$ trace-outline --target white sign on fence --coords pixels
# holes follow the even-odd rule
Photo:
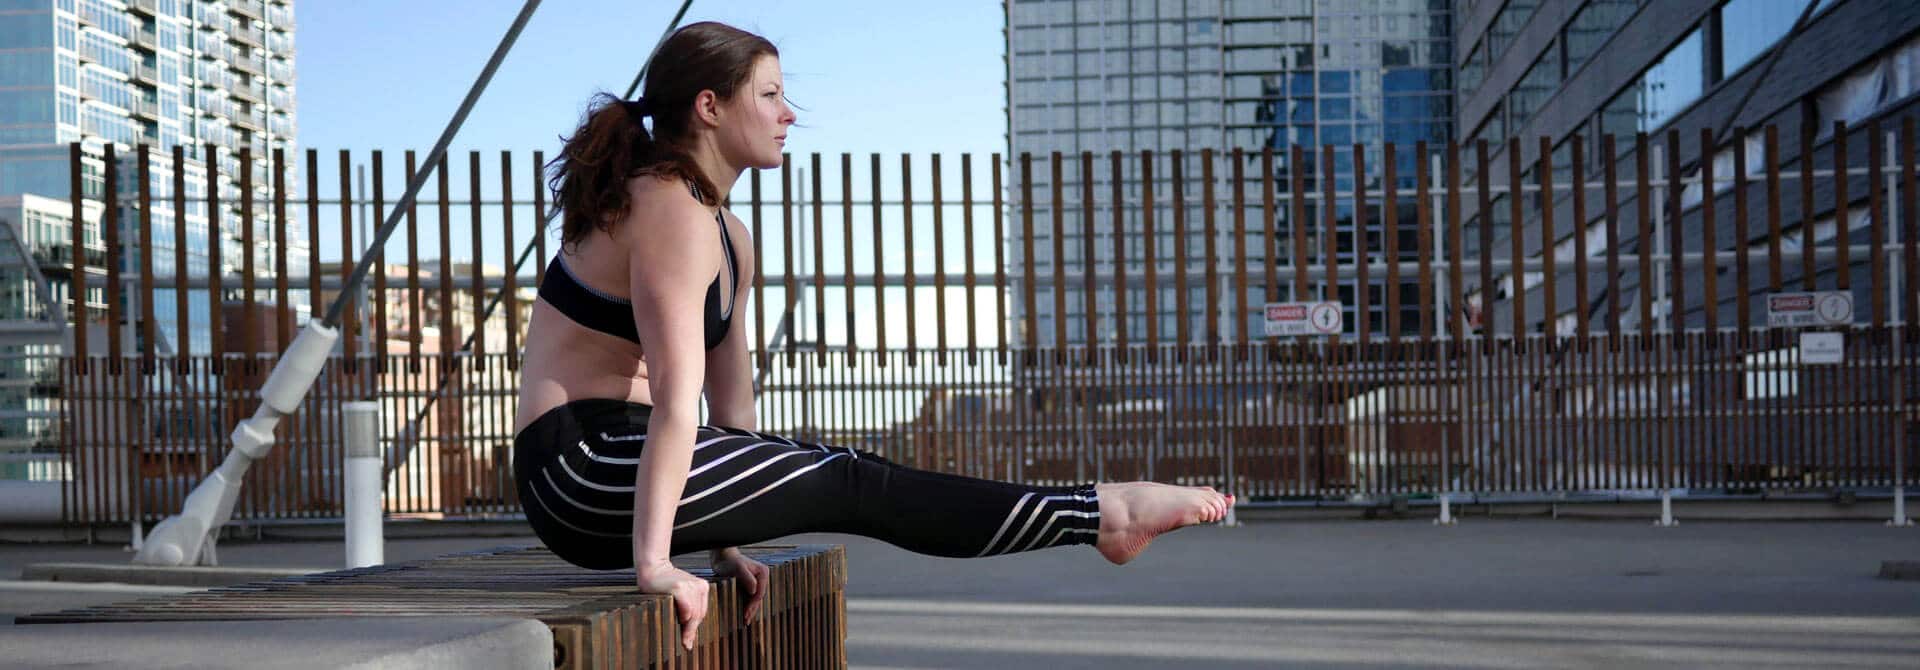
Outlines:
[[[1804,364],[1838,364],[1844,361],[1844,334],[1837,332],[1801,332],[1800,337],[1800,361]]]
[[[1851,293],[1846,291],[1820,291],[1814,292],[1776,293],[1767,295],[1768,325],[1772,327],[1847,325],[1853,322],[1853,298]]]
[[[1338,302],[1288,302],[1284,303],[1269,303],[1265,305],[1265,335],[1270,336],[1307,336],[1339,334],[1343,327],[1343,305]]]

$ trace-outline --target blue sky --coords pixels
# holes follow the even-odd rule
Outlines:
[[[787,145],[790,152],[917,153],[1004,150],[1002,9],[995,2],[779,2],[767,0],[696,0],[683,23],[713,19],[765,35],[780,48],[790,98],[804,109]],[[300,146],[323,150],[429,148],[522,4],[511,0],[320,0],[297,3],[297,97]],[[454,150],[556,150],[557,136],[572,129],[594,91],[623,92],[680,3],[672,1],[547,0],[535,14],[455,142]]]
[[[776,2],[769,0],[696,0],[683,22],[718,20],[768,37],[780,49],[789,98],[802,109],[786,146],[801,167],[813,151],[824,154],[827,199],[837,199],[839,153],[854,153],[856,199],[867,197],[868,153],[880,152],[888,197],[898,192],[900,153],[914,154],[916,200],[928,198],[928,154],[941,153],[948,202],[958,201],[959,153],[974,152],[975,198],[990,199],[988,154],[1005,151],[1003,10],[998,2]],[[518,0],[313,0],[296,4],[298,145],[322,152],[322,196],[335,194],[337,150],[350,148],[359,162],[374,148],[387,152],[389,203],[401,193],[399,154],[410,147],[425,155],[520,8]],[[483,151],[483,192],[497,194],[499,151],[515,151],[515,199],[527,202],[532,150],[554,154],[596,91],[623,92],[679,5],[679,1],[547,0],[535,14],[451,147],[455,198],[465,198],[466,152]],[[932,239],[929,210],[916,206],[914,255],[920,272],[931,271],[936,256],[948,256],[949,272],[960,272],[959,208],[949,206],[945,240]],[[506,255],[494,207],[483,211],[482,260],[504,266]],[[873,269],[870,214],[862,207],[856,215],[856,272]],[[456,260],[471,258],[469,213],[456,207],[449,242]],[[840,209],[828,207],[825,267],[837,272],[843,263],[839,248]],[[826,303],[829,315],[874,309],[870,290],[851,298],[830,291]],[[983,273],[991,264],[990,208],[977,208],[976,250]],[[329,210],[320,217],[321,257],[339,258],[338,215]],[[769,228],[762,268],[776,282],[785,239]],[[422,258],[438,254],[431,210],[421,208]],[[899,207],[886,208],[889,250],[900,248]],[[527,209],[515,217],[517,249],[530,235]],[[903,288],[889,291],[889,314],[903,314]],[[933,323],[932,295],[918,299],[923,324]],[[890,342],[904,341],[904,318],[888,323]],[[828,340],[844,339],[842,318],[828,319]],[[763,187],[773,199],[780,193],[777,172]],[[888,271],[900,273],[899,251],[888,251]],[[391,254],[404,254],[404,238],[398,235],[388,245]],[[872,343],[873,323],[862,322],[860,339]],[[802,249],[803,271],[811,271],[810,242]],[[994,338],[990,319],[982,319],[983,340]],[[780,220],[777,206],[764,211],[771,226]],[[981,294],[985,309],[992,310],[991,291]],[[735,195],[742,195],[750,180],[743,176]],[[735,214],[750,219],[745,207],[735,205]],[[957,294],[949,310],[964,310]],[[782,303],[771,287],[768,302]],[[952,324],[956,343],[964,329]],[[431,182],[421,197],[434,197]]]

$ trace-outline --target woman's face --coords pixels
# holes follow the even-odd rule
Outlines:
[[[764,169],[781,167],[788,127],[795,122],[795,115],[786,102],[782,76],[778,59],[772,56],[763,56],[756,59],[750,78],[725,105],[728,122],[721,124],[718,134],[724,153],[748,167]]]

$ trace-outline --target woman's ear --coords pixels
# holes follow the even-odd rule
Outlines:
[[[712,90],[708,89],[697,94],[693,103],[693,114],[695,118],[713,127],[717,127],[719,123],[720,107],[717,96]]]

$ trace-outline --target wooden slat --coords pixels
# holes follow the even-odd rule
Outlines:
[[[137,297],[140,303],[139,323],[135,324],[139,335],[139,351],[142,373],[149,372],[153,369],[155,360],[155,314],[154,305],[155,293],[152,234],[154,219],[152,214],[151,175],[151,153],[148,145],[142,144],[137,147],[138,198],[140,211],[139,229],[137,233],[139,248],[139,290]]]
[[[92,321],[87,308],[87,278],[88,272],[85,209],[86,191],[82,174],[83,164],[83,150],[79,141],[69,144],[70,232],[71,265],[69,299],[69,315],[72,325],[76,374],[84,375],[89,372],[86,362],[89,358],[88,324]],[[217,188],[210,188],[210,219],[217,224]],[[217,267],[219,244],[215,243],[212,253]],[[218,314],[218,301],[214,300],[214,314]],[[215,174],[210,167],[209,175]]]
[[[1457,141],[1450,140],[1446,149],[1446,187],[1445,216],[1446,220],[1449,275],[1448,328],[1457,348],[1467,334],[1464,259],[1464,236],[1462,216],[1462,183],[1460,147]]]
[[[1494,276],[1492,266],[1494,241],[1490,184],[1491,176],[1487,142],[1483,138],[1475,143],[1476,163],[1476,178],[1479,227],[1480,316],[1482,323],[1482,352],[1491,352],[1494,332],[1493,321]]]
[[[1800,194],[1799,208],[1801,216],[1802,250],[1802,288],[1806,291],[1816,290],[1814,202],[1814,149],[1816,142],[1817,116],[1810,99],[1802,102],[1800,156],[1801,171],[1799,176]]]
[[[1885,150],[1880,121],[1876,118],[1869,123],[1868,134],[1869,173],[1867,183],[1871,232],[1871,251],[1870,258],[1871,276],[1872,326],[1877,338],[1884,331],[1887,321],[1888,270],[1886,264],[1886,217],[1883,187],[1884,183],[1883,160]]]
[[[963,262],[964,266],[963,285],[965,290],[966,330],[968,361],[970,365],[977,363],[978,341],[978,306],[977,293],[978,281],[975,254],[977,240],[974,226],[973,171],[970,153],[962,153],[961,160]],[[996,237],[994,243],[997,248],[1001,241]]]
[[[1388,143],[1382,146],[1383,154],[1381,163],[1382,181],[1384,192],[1382,200],[1382,222],[1386,265],[1385,294],[1387,312],[1385,322],[1387,338],[1395,347],[1402,332],[1400,291],[1401,281],[1399,266],[1402,251],[1399,244],[1398,198],[1396,154],[1394,144]],[[1364,230],[1356,225],[1356,233]],[[1360,241],[1364,237],[1357,237],[1355,241]]]
[[[1418,254],[1419,294],[1419,336],[1423,344],[1429,343],[1436,334],[1434,314],[1436,310],[1433,267],[1433,222],[1430,185],[1431,175],[1429,147],[1425,141],[1416,142],[1416,217]]]
[[[286,211],[285,160],[284,148],[275,147],[272,152],[272,212],[274,219],[274,264],[276,351],[282,351],[291,342],[292,320],[291,288],[288,277],[288,223]]]
[[[500,158],[502,190],[501,194],[502,232],[504,249],[503,262],[503,297],[502,304],[505,310],[505,344],[506,364],[509,371],[519,370],[520,332],[521,327],[519,315],[517,290],[518,272],[515,266],[519,250],[514,231],[513,216],[514,207],[512,183],[514,174],[510,151],[501,151]],[[733,309],[737,294],[735,286],[729,285],[728,309]],[[385,352],[385,340],[379,350]],[[385,317],[380,320],[384,330]],[[382,277],[386,274],[383,268]]]
[[[940,154],[932,154],[931,158],[931,203],[933,223],[934,255],[936,354],[938,364],[945,366],[948,350],[947,319],[947,282],[944,250],[948,247],[945,234],[943,213],[944,207]],[[847,254],[851,258],[851,247]]]
[[[1038,341],[1036,267],[1034,257],[1033,196],[1032,157],[1030,153],[1023,152],[1020,157],[1020,169],[1022,246],[1023,328],[1025,344],[1024,364],[1030,367],[1034,364]]]
[[[1846,122],[1835,120],[1831,145],[1835,175],[1832,180],[1834,190],[1835,252],[1836,289],[1848,292],[1851,288],[1851,272],[1850,247],[1851,233],[1849,188],[1851,179],[1847,171],[1850,166],[1848,159],[1848,136]],[[1814,246],[1808,245],[1806,250],[1812,250]]]
[[[406,213],[407,277],[406,304],[408,308],[409,338],[409,373],[419,374],[424,339],[423,328],[423,317],[425,298],[421,284],[421,265],[419,255],[419,236],[417,216],[417,199],[408,205]],[[417,175],[416,155],[412,149],[404,153],[404,177],[407,184],[412,184]]]
[[[472,334],[471,363],[476,370],[485,370],[487,366],[487,340],[484,313],[486,298],[486,292],[483,268],[483,250],[484,234],[482,220],[482,201],[481,186],[482,158],[479,151],[469,151],[469,185],[470,253],[469,270]],[[369,249],[368,254],[377,254],[379,250]]]
[[[173,268],[176,325],[175,374],[186,374],[192,355],[191,340],[190,336],[192,320],[189,305],[187,282],[190,272],[186,252],[187,242],[186,229],[187,203],[186,199],[185,156],[186,146],[176,144],[172,149],[172,171],[174,248],[175,252]]]
[[[1094,190],[1094,161],[1092,152],[1081,152],[1081,162],[1082,256],[1082,307],[1084,322],[1084,365],[1091,366],[1095,364],[1096,345],[1098,341],[1097,296],[1096,212]],[[1119,201],[1115,201],[1114,206],[1119,207]]]
[[[843,241],[843,292],[845,300],[846,365],[854,366],[859,345],[855,309],[854,265],[852,173],[851,154],[842,152],[840,156],[840,163]],[[876,281],[876,287],[885,283]]]
[[[901,164],[903,265],[904,302],[903,306],[906,325],[907,359],[909,367],[915,366],[918,357],[917,320],[917,288],[915,274],[915,256],[911,156],[904,153],[900,155]]]
[[[1748,193],[1749,179],[1746,146],[1748,137],[1744,128],[1733,139],[1734,183],[1734,243],[1736,251],[1736,277],[1737,293],[1736,314],[1737,328],[1743,339],[1752,328],[1751,299],[1752,280],[1751,269],[1751,232],[1749,226]]]
[[[1116,150],[1110,153],[1110,185],[1112,192],[1113,233],[1112,238],[1114,279],[1115,353],[1124,362],[1128,345],[1128,326],[1131,317],[1127,309],[1128,297],[1126,242],[1130,236],[1125,225],[1125,214],[1128,208],[1124,205],[1123,154]]]
[[[1616,139],[1611,133],[1603,136],[1601,161],[1603,169],[1604,189],[1604,210],[1606,237],[1606,264],[1607,326],[1611,348],[1617,349],[1621,332],[1621,303],[1624,298],[1619,285],[1621,273],[1619,260],[1620,256],[1621,240],[1618,217],[1618,183],[1616,149]]]
[[[1511,264],[1508,276],[1511,286],[1508,298],[1511,304],[1512,318],[1510,333],[1519,349],[1525,351],[1525,337],[1529,330],[1526,306],[1524,275],[1524,263],[1526,256],[1524,244],[1524,205],[1526,197],[1523,191],[1521,146],[1517,138],[1509,138],[1506,150],[1508,161],[1507,175],[1509,186],[1508,196],[1509,222],[1507,232],[1510,243],[1510,258]]]
[[[1155,205],[1155,182],[1153,176],[1153,152],[1148,150],[1141,153],[1142,217],[1143,264],[1145,272],[1144,285],[1145,291],[1144,312],[1146,324],[1146,339],[1148,361],[1157,363],[1159,346],[1158,275],[1157,232],[1154,227]]]
[[[1002,155],[995,152],[992,156],[992,186],[994,233],[994,272],[996,304],[996,321],[999,340],[999,362],[1005,365],[1012,342],[1008,335],[1008,323],[1010,316],[1006,303],[1008,294],[1005,257],[1004,210],[1002,176]]]
[[[1782,162],[1779,148],[1777,126],[1769,125],[1764,130],[1766,178],[1767,221],[1769,234],[1769,289],[1774,292],[1782,291],[1784,287],[1783,261],[1782,256],[1783,238],[1781,206],[1780,166]]]
[[[1651,340],[1653,332],[1653,280],[1654,272],[1652,210],[1649,168],[1650,164],[1649,153],[1650,149],[1646,133],[1636,133],[1635,166],[1637,219],[1639,227],[1638,244],[1639,302],[1640,333],[1643,346]]]
[[[122,343],[122,324],[124,320],[121,295],[122,281],[121,259],[123,251],[120,239],[121,222],[118,199],[119,182],[118,161],[113,143],[105,145],[103,236],[106,247],[106,274],[105,295],[107,304],[108,358],[108,370],[110,374],[119,374],[121,360],[125,353]]]
[[[1204,295],[1206,304],[1204,330],[1205,344],[1211,347],[1220,342],[1219,321],[1219,290],[1214,161],[1213,150],[1209,148],[1201,151],[1203,232],[1204,236],[1203,249],[1204,269],[1203,278],[1205,285]]]
[[[1684,209],[1682,205],[1683,186],[1682,162],[1680,156],[1682,148],[1680,135],[1678,129],[1668,129],[1666,145],[1667,170],[1666,215],[1662,218],[1668,234],[1669,277],[1667,318],[1670,331],[1676,334],[1685,333],[1684,315],[1687,305],[1686,279],[1684,265],[1685,245]],[[1685,338],[1674,338],[1675,343],[1685,343]]]
[[[1186,218],[1184,192],[1185,183],[1184,154],[1183,150],[1175,149],[1169,153],[1170,166],[1173,236],[1173,266],[1175,273],[1175,291],[1176,361],[1185,362],[1187,349],[1191,341],[1188,290],[1188,263]]]
[[[1712,158],[1715,154],[1714,131],[1708,128],[1701,128],[1701,171],[1702,199],[1699,207],[1702,238],[1701,252],[1703,263],[1700,275],[1702,282],[1702,307],[1706,331],[1711,335],[1719,331],[1718,310],[1719,297],[1717,282],[1718,268],[1716,256],[1718,247],[1715,215],[1716,195],[1716,177]]]
[[[1234,148],[1230,157],[1233,188],[1232,198],[1234,253],[1235,259],[1233,265],[1235,294],[1232,313],[1235,322],[1235,342],[1241,346],[1240,350],[1243,358],[1246,351],[1245,345],[1250,341],[1248,305],[1248,283],[1249,261],[1246,239],[1246,213],[1244,164],[1245,156],[1241,148]]]
[[[1066,205],[1063,192],[1063,157],[1061,152],[1055,151],[1050,154],[1050,184],[1051,251],[1050,262],[1052,278],[1053,323],[1054,327],[1054,365],[1061,365],[1068,345],[1067,328],[1067,310],[1065,268],[1064,218]]]
[[[1355,324],[1358,335],[1358,344],[1363,349],[1368,346],[1371,334],[1370,273],[1369,269],[1371,250],[1366,231],[1369,225],[1366,180],[1366,148],[1364,144],[1355,143],[1352,147],[1353,182],[1352,197],[1353,208],[1350,243],[1354,261],[1356,281],[1355,300]]]
[[[351,267],[355,261],[358,250],[354,242],[352,220],[353,209],[350,155],[347,150],[340,150],[337,157],[341,240],[340,274],[343,281],[351,275]],[[347,369],[352,369],[358,355],[357,327],[359,319],[355,302],[348,301],[341,314],[338,326]],[[249,311],[246,332],[252,333],[251,308],[252,288],[249,277],[247,287]],[[252,247],[249,242],[243,246],[252,258]],[[251,230],[250,218],[246,223]],[[253,358],[249,349],[249,362]],[[250,276],[253,272],[249,269],[246,273]]]
[[[1588,235],[1589,221],[1587,210],[1586,195],[1587,191],[1584,138],[1578,134],[1571,139],[1570,152],[1570,178],[1575,270],[1575,285],[1574,298],[1577,336],[1583,347],[1591,339],[1590,320],[1590,269]],[[1611,294],[1606,299],[1613,300]]]
[[[882,190],[880,155],[876,152],[870,156],[872,214],[874,266],[874,294],[876,305],[876,347],[877,363],[881,368],[886,366],[887,339],[885,261],[887,254],[885,243],[881,202]]]
[[[824,210],[821,173],[822,157],[818,152],[810,154],[810,184],[802,184],[810,187],[813,226],[811,243],[814,253],[813,264],[814,272],[812,282],[814,297],[813,309],[816,335],[814,350],[816,367],[824,367],[826,362],[825,330],[826,326],[825,296],[826,284],[824,266]],[[798,335],[798,323],[796,314],[795,334]]]
[[[1900,174],[1900,199],[1899,208],[1901,224],[1900,239],[1904,255],[1903,266],[1905,276],[1902,284],[1903,310],[1901,314],[1906,325],[1906,338],[1910,343],[1920,331],[1916,324],[1920,322],[1920,210],[1915,209],[1920,199],[1915,197],[1917,188],[1915,162],[1916,158],[1915,121],[1913,116],[1904,116],[1901,121],[1898,162]],[[1901,472],[1900,477],[1904,478],[1906,474]]]
[[[1556,283],[1557,277],[1556,256],[1557,232],[1554,225],[1555,193],[1554,188],[1551,139],[1543,136],[1539,140],[1539,155],[1536,169],[1540,192],[1537,200],[1540,211],[1541,230],[1539,252],[1542,258],[1543,278],[1543,307],[1541,332],[1547,336],[1547,342],[1552,343],[1557,332],[1555,326],[1558,317]],[[1575,237],[1579,237],[1580,223],[1577,218],[1574,224]]]

